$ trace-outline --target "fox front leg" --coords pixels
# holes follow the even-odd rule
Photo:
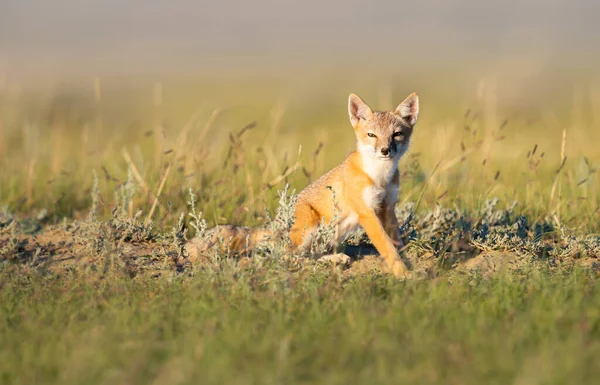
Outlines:
[[[399,222],[395,214],[393,207],[385,207],[377,214],[384,228],[386,233],[398,249],[403,247],[399,225]]]

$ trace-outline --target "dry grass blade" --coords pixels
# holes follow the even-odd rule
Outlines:
[[[172,164],[170,163],[169,163],[161,180],[156,194],[154,198],[153,203],[144,224],[148,225],[153,216],[154,213],[159,202],[159,199],[161,195],[168,176],[170,172]]]
[[[551,189],[548,210],[549,212],[553,212],[552,208],[556,192],[558,187],[558,193],[560,198],[560,183],[563,169],[566,163],[566,129],[562,131],[561,152],[561,163],[559,167],[556,172]],[[555,209],[558,219],[560,219],[560,204]]]
[[[150,190],[144,180],[141,176],[137,168],[132,160],[130,155],[126,148],[122,148],[122,154],[129,167],[131,168],[132,172],[138,183],[142,188],[146,194],[151,193]]]
[[[288,168],[285,172],[281,174],[265,185],[265,189],[270,189],[277,185],[278,184],[297,170],[301,165],[300,161],[297,161],[292,167]]]

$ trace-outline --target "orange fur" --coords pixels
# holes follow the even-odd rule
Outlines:
[[[339,242],[349,232],[359,226],[363,227],[371,241],[392,271],[398,277],[405,276],[408,272],[396,249],[396,245],[401,245],[399,234],[398,221],[394,212],[398,197],[400,178],[398,162],[408,148],[412,132],[418,116],[419,103],[417,95],[412,93],[393,111],[372,111],[358,96],[351,94],[349,98],[348,112],[357,140],[357,149],[340,164],[302,190],[299,195],[295,208],[295,220],[289,235],[293,246],[298,249],[304,249],[309,246],[315,231],[323,219],[328,224],[335,218],[338,238],[334,241]],[[213,238],[225,240],[228,250],[246,253],[260,242],[268,241],[271,234],[265,230],[242,228],[235,226],[220,226],[214,230]],[[190,245],[190,250],[203,251],[200,246]]]
[[[357,150],[348,156],[346,160],[307,187],[299,194],[295,212],[295,221],[290,234],[291,240],[296,248],[304,248],[311,240],[311,236],[323,218],[328,224],[335,217],[340,238],[359,225],[363,227],[371,241],[396,276],[403,276],[408,272],[394,245],[400,244],[398,222],[394,212],[399,186],[399,174],[397,164],[401,156],[406,152],[418,113],[418,97],[413,93],[392,112],[374,112],[359,98],[353,94],[349,97],[349,114],[357,139]]]

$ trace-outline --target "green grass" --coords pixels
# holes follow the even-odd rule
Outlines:
[[[338,274],[321,272],[305,278],[264,269],[261,274],[238,274],[226,265],[219,271],[198,271],[193,276],[176,279],[171,282],[110,277],[100,282],[90,282],[86,276],[71,275],[60,278],[3,274],[0,295],[0,377],[2,384],[102,384],[107,383],[214,384],[250,384],[301,383],[346,384],[436,383],[443,384],[520,383],[575,384],[594,383],[600,374],[597,363],[600,358],[600,296],[594,277],[579,270],[554,273],[539,270],[499,275],[491,279],[460,277],[444,280],[401,283],[390,279],[365,276],[343,281]]]
[[[100,79],[98,95],[91,80],[10,90],[0,93],[0,383],[5,384],[130,384],[409,383],[474,384],[593,383],[600,374],[600,294],[596,288],[600,255],[599,94],[590,79],[577,79],[587,92],[580,91],[568,77],[553,77],[546,87],[538,88],[451,72],[356,77],[347,73],[289,79],[265,78],[166,79],[158,96],[154,79]],[[411,208],[417,210],[408,229],[414,232],[406,251],[420,279],[400,283],[372,268],[364,274],[328,268],[275,251],[240,260],[218,255],[194,263],[180,253],[185,229],[177,225],[182,213],[189,238],[189,188],[197,195],[196,207],[209,224],[267,225],[277,210],[277,191],[288,183],[297,191],[341,161],[355,145],[346,110],[347,94],[355,91],[375,109],[391,109],[413,90],[421,95],[421,112],[409,152],[402,161],[401,220],[407,219]],[[494,265],[485,269],[466,269],[463,262],[480,253],[477,266]],[[459,249],[457,241],[466,239],[471,250]]]

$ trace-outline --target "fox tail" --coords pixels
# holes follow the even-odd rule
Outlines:
[[[208,230],[206,235],[202,238],[196,237],[190,240],[186,243],[185,248],[189,258],[197,259],[199,256],[204,255],[211,251],[217,250],[221,253],[234,254],[234,255],[247,256],[251,254],[259,244],[269,244],[272,240],[274,234],[272,230],[231,225],[220,225]]]

